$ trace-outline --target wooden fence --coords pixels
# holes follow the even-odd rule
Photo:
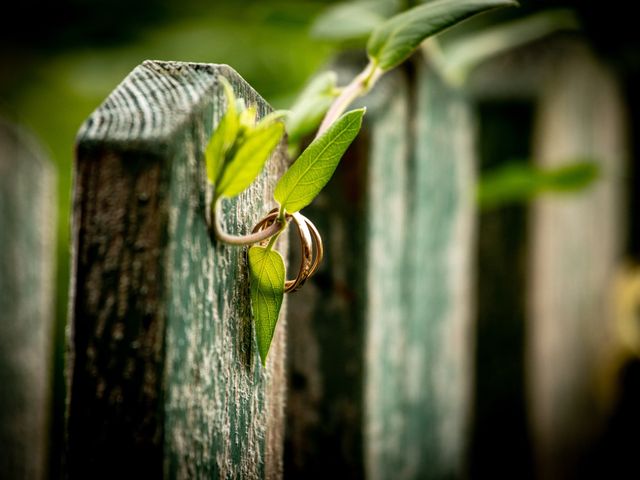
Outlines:
[[[424,60],[415,60],[409,67],[387,76],[365,101],[369,108],[364,129],[324,193],[306,212],[323,234],[327,256],[318,274],[299,292],[287,296],[266,370],[258,363],[248,297],[248,278],[243,249],[218,244],[210,235],[208,205],[211,193],[206,181],[203,148],[224,111],[220,74],[230,80],[238,97],[257,105],[262,116],[270,107],[228,66],[149,61],[136,68],[85,122],[78,136],[74,194],[73,260],[67,429],[66,474],[71,478],[131,476],[185,478],[316,478],[339,474],[353,478],[461,478],[469,473],[475,335],[473,298],[475,231],[476,101],[488,92],[481,88],[468,97],[446,85]],[[532,418],[538,428],[533,435],[542,471],[562,476],[559,465],[543,448],[554,438],[559,448],[583,448],[558,430],[576,424],[565,399],[578,394],[589,403],[593,396],[586,383],[571,389],[562,383],[561,370],[549,367],[548,345],[577,352],[581,345],[566,340],[585,327],[595,331],[607,316],[547,310],[559,292],[586,279],[578,270],[553,270],[567,253],[552,226],[562,219],[564,204],[539,204],[531,237],[534,289],[530,304],[528,345]],[[547,92],[521,78],[520,91],[541,100],[535,150],[544,166],[578,154],[601,156],[606,176],[596,191],[576,202],[571,218],[597,210],[612,221],[621,208],[616,191],[621,137],[598,139],[595,119],[582,117],[575,91],[597,93],[613,124],[608,132],[622,131],[616,94],[608,75],[588,57],[577,57],[579,65],[566,71]],[[266,171],[245,194],[225,205],[222,222],[231,233],[246,233],[270,208],[272,187],[288,165],[282,146],[270,160]],[[619,255],[619,235],[610,233],[606,253],[596,262],[598,245],[585,243],[584,221],[565,221],[574,249],[590,258],[589,290],[605,292]],[[574,143],[556,152],[556,122],[595,141],[585,152]],[[574,379],[585,364],[592,373],[596,347],[584,350],[589,361],[566,364]],[[577,309],[589,308],[592,298],[575,298]],[[549,275],[562,284],[551,293]]]
[[[203,148],[221,112],[220,74],[231,80],[238,96],[248,103],[258,101],[263,115],[269,107],[230,69],[223,66],[146,62],[133,71],[85,123],[78,136],[74,209],[73,298],[71,316],[67,472],[71,476],[132,474],[178,477],[275,477],[281,473],[284,381],[284,314],[278,329],[278,339],[266,370],[258,367],[247,298],[247,278],[242,250],[215,243],[208,232]],[[385,478],[399,473],[404,478],[462,474],[469,406],[470,370],[469,264],[472,227],[473,156],[470,112],[461,96],[447,88],[425,64],[419,64],[413,73],[390,76],[374,96],[365,134],[359,145],[360,159],[350,157],[335,183],[356,178],[360,191],[345,184],[340,198],[346,201],[320,221],[331,255],[315,281],[330,281],[329,302],[311,298],[319,291],[312,285],[290,298],[292,376],[290,414],[292,455],[306,465],[298,473],[323,464],[313,477],[347,465],[357,477]],[[229,231],[247,230],[265,210],[271,188],[285,167],[285,158],[278,152],[261,180],[224,212]],[[349,332],[338,345],[319,345],[316,338],[304,338],[311,316],[317,316],[335,340],[340,329]],[[337,412],[333,424],[308,427],[303,423],[314,407]],[[323,378],[319,387],[328,393],[307,404],[296,386],[296,378],[312,389],[315,375]],[[341,322],[329,317],[334,304],[343,309]],[[314,429],[329,428],[329,435],[321,439]],[[300,361],[311,369],[299,373]]]

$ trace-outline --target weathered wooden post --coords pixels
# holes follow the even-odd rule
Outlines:
[[[314,479],[338,470],[351,478],[452,478],[464,473],[471,379],[470,303],[474,165],[472,116],[464,97],[447,87],[421,59],[413,68],[384,78],[365,102],[369,108],[362,137],[341,164],[337,176],[309,215],[323,229],[328,257],[321,273],[290,300],[291,370],[287,472]]]
[[[0,120],[0,243],[2,247],[0,251],[0,443],[2,450],[0,457],[0,478],[45,479],[47,462],[49,403],[51,380],[51,332],[53,325],[54,289],[55,229],[56,208],[54,171],[30,137],[15,127]]]
[[[229,66],[148,61],[137,67],[86,121],[78,134],[74,197],[74,239],[69,372],[70,394],[68,410],[66,472],[70,478],[163,478],[272,478],[280,476],[283,418],[285,325],[280,323],[265,371],[255,350],[244,249],[219,244],[210,236],[207,218],[207,190],[203,149],[223,110],[223,94],[218,78],[224,75],[247,104],[256,103],[261,117],[270,107]],[[265,173],[241,196],[225,205],[223,223],[231,233],[246,233],[268,209],[273,186],[285,168],[285,159],[280,149],[269,162]]]
[[[529,334],[530,388],[534,438],[542,478],[568,478],[577,474],[577,470],[586,457],[607,416],[606,406],[598,384],[612,349],[616,348],[613,291],[615,275],[620,266],[624,242],[624,165],[626,146],[625,114],[618,85],[611,73],[583,44],[568,44],[542,91],[535,128],[534,158],[544,167],[555,167],[576,159],[591,159],[600,166],[600,178],[591,190],[571,198],[543,198],[536,202],[532,235],[531,286]]]

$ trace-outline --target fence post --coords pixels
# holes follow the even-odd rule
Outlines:
[[[470,301],[474,163],[472,118],[467,104],[458,92],[450,90],[426,64],[419,60],[413,69],[387,75],[364,102],[369,107],[364,131],[339,168],[326,193],[308,213],[311,218],[323,227],[329,256],[321,273],[290,301],[291,365],[287,473],[316,478],[339,470],[351,478],[439,478],[463,475],[468,420],[471,371]]]
[[[218,77],[225,76],[246,104],[256,103],[260,117],[270,108],[231,68],[223,65],[146,61],[129,75],[83,125],[78,135],[74,195],[74,239],[69,376],[70,392],[67,425],[66,475],[73,478],[110,478],[139,476],[146,478],[272,478],[280,476],[283,420],[285,325],[279,324],[266,371],[261,367],[255,347],[244,249],[223,245],[210,238],[207,219],[207,191],[203,150],[214,126],[223,113],[224,97]],[[269,209],[273,186],[285,167],[285,158],[280,147],[254,185],[236,200],[227,202],[222,221],[231,233],[246,233]]]
[[[601,169],[599,180],[589,191],[570,198],[544,197],[535,203],[532,239],[530,316],[528,345],[530,366],[530,388],[534,439],[543,478],[567,478],[575,474],[608,414],[598,390],[598,378],[615,344],[613,335],[615,324],[612,301],[615,275],[620,264],[624,243],[623,172],[626,146],[624,110],[617,84],[609,71],[593,57],[584,45],[569,45],[570,49],[557,64],[541,95],[536,125],[534,152],[539,165],[549,169],[580,158],[596,161]]]
[[[423,63],[417,66],[415,98],[410,98],[409,109],[415,108],[403,127],[408,130],[409,145],[403,166],[385,150],[385,133],[396,120],[389,115],[382,118],[373,128],[369,203],[368,292],[365,366],[366,420],[366,465],[369,478],[456,478],[464,473],[469,414],[469,396],[472,378],[471,297],[471,261],[474,206],[473,202],[475,162],[473,144],[472,116],[468,105],[460,93],[448,88],[433,70]]]
[[[0,456],[0,478],[43,479],[46,474],[49,408],[51,381],[51,333],[53,325],[54,292],[55,226],[56,211],[54,171],[37,147],[34,141],[15,127],[0,120],[0,246],[0,363],[0,444],[3,450]]]

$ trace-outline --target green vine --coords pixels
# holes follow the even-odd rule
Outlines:
[[[291,112],[275,112],[256,122],[256,107],[246,107],[236,99],[232,87],[225,78],[219,77],[226,95],[226,111],[207,145],[206,154],[207,177],[214,186],[212,208],[214,234],[219,241],[233,245],[249,245],[250,292],[259,354],[263,365],[266,361],[287,284],[284,260],[274,247],[276,241],[294,219],[303,245],[303,262],[298,278],[293,284],[297,289],[316,268],[322,256],[322,244],[314,226],[298,212],[311,203],[329,181],[345,152],[360,131],[365,108],[346,111],[355,100],[370,91],[383,74],[401,64],[414,53],[425,39],[474,15],[496,7],[516,5],[513,0],[435,0],[395,15],[374,28],[367,42],[368,65],[343,88],[337,88],[335,72],[325,73],[309,85]],[[289,153],[295,154],[302,139],[317,129],[315,138],[280,179],[275,187],[274,198],[278,205],[277,215],[272,213],[251,235],[235,236],[225,233],[219,224],[220,201],[236,196],[246,189],[261,172],[267,160],[280,142],[286,126],[290,141]]]

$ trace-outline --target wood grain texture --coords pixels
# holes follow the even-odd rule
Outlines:
[[[54,171],[32,138],[16,127],[0,120],[0,246],[0,363],[0,443],[2,450],[0,457],[0,478],[15,479],[45,479],[47,461],[49,402],[51,382],[51,336],[54,318],[55,224],[56,212]]]
[[[67,474],[73,478],[131,476],[182,478],[278,478],[282,471],[284,308],[266,369],[261,369],[253,334],[244,248],[224,246],[209,237],[207,205],[211,197],[205,173],[203,148],[224,111],[223,93],[217,77],[224,75],[247,104],[256,103],[261,117],[271,109],[229,66],[148,61],[135,69],[83,125],[78,136],[74,209],[74,271],[70,348]],[[272,188],[286,166],[281,146],[257,181],[237,199],[225,202],[222,223],[230,233],[246,233],[270,207]],[[286,241],[279,246],[286,252]]]
[[[571,478],[607,414],[598,398],[597,384],[599,372],[611,344],[614,324],[612,298],[614,277],[620,261],[624,242],[623,174],[626,146],[624,109],[616,81],[608,70],[582,45],[573,44],[571,54],[560,59],[542,93],[536,125],[534,152],[536,159],[542,167],[556,167],[577,158],[588,158],[598,163],[602,174],[594,187],[579,195],[559,198],[547,197],[536,202],[532,238],[530,320],[529,328],[530,394],[535,438],[541,474],[544,478]]]
[[[368,108],[362,132],[342,162],[328,188],[305,213],[320,227],[328,254],[320,272],[290,299],[289,327],[291,364],[286,473],[296,478],[324,478],[338,471],[348,478],[442,478],[463,473],[471,378],[470,300],[470,256],[473,231],[471,195],[474,169],[472,120],[467,103],[457,93],[449,90],[427,66],[421,63],[416,68],[388,73],[362,102]]]

